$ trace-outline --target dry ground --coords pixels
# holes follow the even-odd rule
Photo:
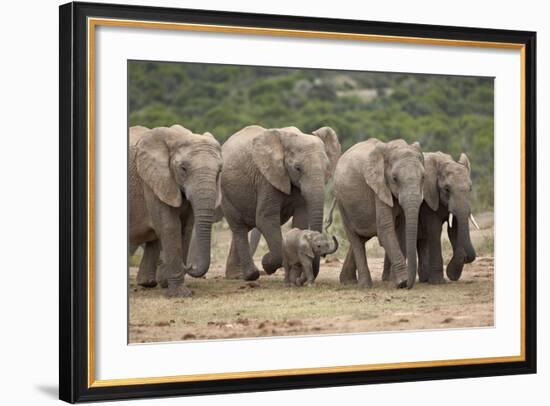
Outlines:
[[[205,279],[186,278],[186,283],[194,292],[193,298],[167,299],[160,288],[145,289],[135,285],[136,267],[130,267],[129,296],[129,341],[133,343],[203,339],[222,339],[248,337],[402,330],[493,326],[493,289],[494,273],[492,251],[493,232],[492,213],[477,216],[482,230],[472,232],[472,239],[479,256],[474,263],[465,266],[460,281],[435,286],[417,283],[412,290],[395,290],[390,283],[381,281],[383,261],[380,254],[384,252],[373,242],[369,242],[369,264],[375,284],[371,290],[361,290],[356,287],[341,286],[337,281],[346,247],[345,241],[337,256],[321,260],[321,271],[314,287],[288,288],[284,287],[282,269],[270,276],[263,274],[257,282],[247,282],[224,279],[224,263],[229,243],[230,233],[225,224],[216,224],[213,236],[213,263]],[[266,249],[263,240],[254,259],[260,269],[261,257]],[[447,239],[443,237],[446,257],[450,256]]]

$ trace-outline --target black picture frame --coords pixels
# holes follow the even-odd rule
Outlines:
[[[76,402],[134,398],[228,393],[428,380],[536,373],[536,104],[536,32],[366,21],[255,14],[167,8],[85,3],[68,3],[60,7],[60,31],[59,38],[60,60],[60,110],[59,114],[60,132],[60,226],[59,315],[60,319],[59,364],[59,398],[68,402]],[[100,387],[90,386],[88,376],[88,281],[86,277],[88,262],[88,239],[87,138],[87,21],[88,17],[96,17],[169,22],[345,33],[518,44],[525,48],[524,105],[524,140],[525,156],[524,179],[524,223],[525,233],[523,265],[525,270],[524,299],[524,359],[516,362],[482,363],[463,365],[406,368],[356,372],[319,373],[270,377],[262,377],[186,382],[158,383]]]

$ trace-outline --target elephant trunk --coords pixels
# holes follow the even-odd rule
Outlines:
[[[215,212],[216,187],[207,188],[207,184],[216,185],[215,179],[203,179],[200,186],[191,199],[191,203],[194,212],[195,228],[195,233],[197,241],[197,248],[198,254],[196,268],[191,266],[186,268],[186,273],[197,278],[204,276],[208,270],[210,265],[211,241],[211,233]]]
[[[412,288],[416,282],[417,266],[417,234],[418,230],[419,204],[415,201],[411,201],[406,204],[404,209],[405,217],[406,254],[407,264],[407,273],[408,277],[407,284],[407,288]]]
[[[308,221],[309,229],[315,231],[322,232],[324,209],[324,179],[319,179],[318,182],[315,182],[316,186],[309,189],[307,193],[304,194],[308,210]],[[319,272],[320,262],[320,258],[317,254],[314,258],[312,267],[314,276],[316,278]]]
[[[337,236],[332,236],[333,242],[333,248],[329,251],[324,254],[326,255],[324,256],[333,254],[338,250],[339,246],[339,243],[336,237]]]
[[[457,211],[452,226],[448,224],[452,229],[457,228],[456,230],[450,230],[449,235],[456,235],[453,247],[453,255],[447,267],[446,272],[448,278],[453,281],[457,281],[460,277],[465,263],[469,263],[475,260],[476,254],[470,239],[469,226],[469,211],[464,210],[462,211]]]

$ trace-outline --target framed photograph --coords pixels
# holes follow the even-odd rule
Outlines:
[[[536,109],[535,80],[536,34],[532,32],[70,2],[60,8],[60,398],[68,402],[302,388],[530,373],[536,372]]]

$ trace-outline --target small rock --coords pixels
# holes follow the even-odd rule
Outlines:
[[[197,337],[195,335],[191,333],[189,333],[185,334],[182,338],[183,340],[187,340],[194,339]]]

